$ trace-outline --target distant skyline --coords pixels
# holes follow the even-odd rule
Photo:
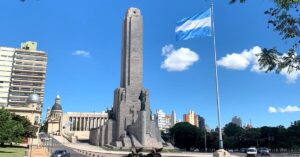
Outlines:
[[[114,89],[118,87],[120,82],[121,38],[121,31],[124,14],[129,7],[136,7],[141,9],[144,22],[144,86],[150,90],[150,98],[151,108],[153,112],[160,108],[167,113],[176,110],[177,118],[182,119],[182,115],[191,110],[204,117],[207,124],[212,128],[217,127],[217,117],[212,39],[210,37],[198,38],[186,41],[176,41],[175,32],[176,22],[182,19],[207,10],[210,6],[210,2],[193,0],[188,1],[154,0],[149,1],[145,0],[125,0],[120,2],[105,0],[101,1],[95,0],[85,1],[33,0],[24,2],[7,0],[2,0],[0,4],[2,6],[1,13],[0,46],[17,47],[24,41],[37,41],[38,49],[48,53],[48,63],[43,112],[44,117],[47,107],[52,107],[57,93],[61,96],[61,101],[64,112],[75,112],[102,111],[112,106]],[[299,82],[300,71],[289,74],[285,71],[279,74],[270,73],[266,74],[258,68],[256,55],[263,47],[270,48],[275,47],[283,51],[289,49],[289,44],[281,41],[280,36],[267,27],[268,17],[264,15],[264,11],[273,4],[268,1],[248,1],[244,4],[229,5],[226,1],[215,1],[215,20],[219,75],[221,115],[222,126],[230,122],[233,116],[240,116],[244,122],[252,121],[254,127],[283,125],[288,127],[292,121],[299,120],[300,111]]]

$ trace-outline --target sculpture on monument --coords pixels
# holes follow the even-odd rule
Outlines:
[[[114,90],[114,100],[113,107],[109,112],[109,119],[106,124],[98,128],[91,130],[90,139],[91,144],[109,147],[115,149],[121,149],[135,147],[140,147],[152,149],[153,148],[162,148],[164,142],[161,137],[157,124],[150,117],[151,115],[149,97],[149,91],[143,87],[143,19],[140,10],[136,8],[129,8],[126,13],[123,24],[122,39],[121,77],[120,87]]]
[[[141,91],[139,98],[139,99],[141,102],[141,111],[145,110],[146,96],[147,96],[145,92]]]

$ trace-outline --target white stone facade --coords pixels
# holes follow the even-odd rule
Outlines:
[[[75,136],[80,140],[87,140],[89,139],[90,131],[91,129],[96,128],[102,126],[107,122],[108,118],[108,116],[106,112],[65,112],[64,114],[63,112],[63,117],[61,122],[63,135],[68,136],[70,135]]]
[[[61,107],[60,97],[57,95],[55,100],[55,104],[53,105],[51,111],[48,107],[47,114],[47,132],[52,134],[61,135],[71,139],[74,135],[75,136],[80,140],[88,140],[89,138],[90,131],[91,129],[99,127],[105,124],[108,118],[108,114],[105,112],[67,112],[63,113],[62,106]]]
[[[68,126],[69,130],[72,131],[88,131],[94,128],[100,127],[101,126],[105,124],[108,118],[108,116],[106,112],[67,112],[63,114],[63,124]]]

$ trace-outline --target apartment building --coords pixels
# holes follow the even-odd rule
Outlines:
[[[155,115],[154,113],[155,120],[158,126],[159,130],[163,131],[167,131],[167,129],[168,129],[175,125],[177,121],[176,122],[176,117],[175,110],[174,112],[173,110],[171,115],[166,114],[166,113],[159,109],[158,111],[157,109]]]
[[[11,82],[11,76],[13,65],[13,60],[15,49],[13,48],[4,47],[0,47],[0,107],[6,107],[8,103],[9,93],[10,86]]]
[[[194,111],[190,110],[188,114],[184,114],[183,116],[184,122],[189,122],[189,123],[198,127],[199,123],[198,120],[198,116]]]
[[[37,42],[28,41],[21,44],[21,48],[0,47],[0,105],[5,107],[14,108],[22,107],[26,106],[26,100],[30,94],[32,94],[34,90],[39,95],[40,99],[40,104],[43,105],[44,94],[44,90],[46,74],[46,69],[48,57],[46,53],[42,51],[37,50]]]

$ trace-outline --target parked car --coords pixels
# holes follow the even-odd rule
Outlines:
[[[247,157],[253,157],[251,156],[256,157],[257,155],[257,149],[253,147],[251,147],[247,149]]]
[[[53,153],[52,153],[51,157],[70,157],[70,153],[69,153],[65,150],[57,150]]]
[[[261,150],[259,152],[261,156],[265,155],[270,156],[269,149],[264,147],[259,149]]]
[[[240,151],[242,153],[246,153],[247,152],[247,148],[241,148]]]

